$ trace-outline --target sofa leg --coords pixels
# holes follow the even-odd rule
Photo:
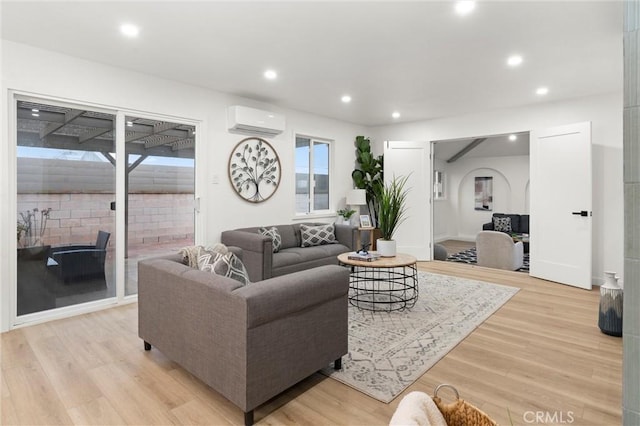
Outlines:
[[[342,358],[340,357],[334,361],[334,370],[338,370],[342,369]]]
[[[245,426],[252,426],[254,422],[254,411],[252,410],[249,411],[244,413],[244,422]]]
[[[144,350],[146,351],[150,351],[151,349],[151,344],[145,341],[144,342]]]

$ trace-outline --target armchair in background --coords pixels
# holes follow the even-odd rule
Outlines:
[[[110,233],[105,231],[99,231],[97,237],[95,245],[71,245],[51,248],[47,257],[47,268],[54,273],[66,283],[74,281],[80,281],[91,278],[105,278],[104,266],[105,264],[107,243],[110,237]]]
[[[522,242],[514,242],[512,237],[503,232],[493,231],[482,231],[477,234],[476,240],[477,262],[478,266],[510,270],[514,271],[522,267],[524,263],[524,251]]]

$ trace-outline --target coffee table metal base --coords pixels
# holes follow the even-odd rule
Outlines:
[[[414,306],[418,297],[418,285],[416,264],[387,268],[383,267],[351,266],[350,289],[349,300],[352,305],[364,310],[379,311],[394,311],[403,310]]]

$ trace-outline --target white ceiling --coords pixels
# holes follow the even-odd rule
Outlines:
[[[622,2],[498,1],[479,1],[474,12],[462,18],[453,12],[454,1],[311,2],[307,1],[272,2],[100,1],[2,1],[2,38],[221,91],[363,125],[381,125],[399,121],[413,121],[612,92],[622,90]],[[132,22],[142,27],[138,39],[123,38],[117,29],[122,22]],[[521,53],[525,62],[515,70],[506,66],[507,55]],[[277,81],[266,81],[261,74],[269,67],[279,72]],[[533,93],[539,85],[549,86],[550,93],[542,98]],[[339,98],[347,92],[354,100],[344,105]],[[390,115],[396,109],[402,116],[394,121]]]
[[[485,140],[462,156],[461,158],[496,157],[513,156],[529,156],[529,132],[515,133],[516,141],[509,141],[509,135],[496,135],[480,137]],[[477,138],[470,139],[460,139],[441,141],[437,141],[434,148],[434,154],[435,158],[445,161],[450,159]]]

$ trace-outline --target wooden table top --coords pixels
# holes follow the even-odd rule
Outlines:
[[[352,252],[338,254],[338,261],[346,265],[367,267],[376,268],[388,268],[408,266],[416,264],[417,260],[414,256],[402,253],[398,253],[393,257],[381,257],[378,259],[371,261],[364,261],[349,259],[348,256],[354,253]]]

